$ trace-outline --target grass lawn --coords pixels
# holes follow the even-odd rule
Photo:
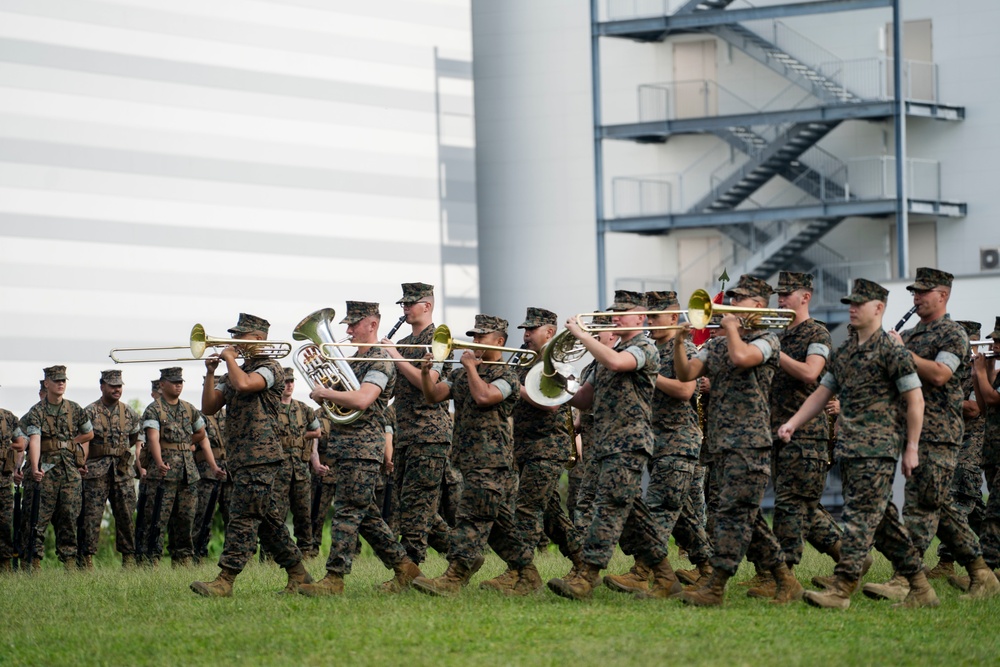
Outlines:
[[[942,603],[938,609],[894,611],[857,593],[848,612],[816,610],[800,602],[781,607],[745,597],[745,588],[734,584],[752,574],[746,566],[730,584],[723,608],[691,609],[676,601],[640,601],[601,587],[587,603],[564,600],[546,590],[527,598],[509,599],[478,589],[477,583],[502,572],[503,565],[493,554],[459,599],[430,598],[412,591],[393,597],[380,595],[372,587],[390,576],[366,545],[341,597],[317,599],[276,595],[286,578],[276,566],[253,563],[238,579],[233,599],[203,600],[188,590],[190,581],[215,577],[215,564],[173,570],[166,562],[157,570],[124,571],[102,556],[94,573],[65,573],[49,559],[38,577],[18,575],[0,577],[0,638],[0,665],[357,665],[666,665],[850,665],[887,664],[980,665],[1000,663],[1000,599],[966,603],[944,582],[934,582]],[[803,581],[831,570],[831,560],[809,549],[797,575]],[[569,565],[552,551],[535,559],[544,580],[565,574]],[[882,581],[891,574],[888,563],[879,556],[866,581]],[[445,570],[445,559],[432,554],[423,567],[433,577]],[[632,562],[618,553],[609,570],[623,572]],[[307,563],[312,575],[322,575],[324,560]]]

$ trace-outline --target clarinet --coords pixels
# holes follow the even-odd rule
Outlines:
[[[386,338],[391,340],[393,336],[394,336],[405,321],[405,314],[399,318],[399,319],[395,324],[390,330],[386,337]]]
[[[909,319],[913,316],[917,309],[915,304],[911,309],[904,314],[904,315],[894,327],[893,331],[898,332],[904,327]]]

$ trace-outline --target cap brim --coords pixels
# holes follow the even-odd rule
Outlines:
[[[399,304],[410,304],[418,302],[420,300],[419,297],[404,297],[394,303]]]
[[[226,330],[231,334],[245,333],[249,333],[254,330],[248,327],[235,326]]]
[[[359,317],[355,318],[345,318],[339,322],[341,324],[353,325],[357,323],[364,319],[363,317]]]
[[[865,303],[872,299],[867,299],[863,297],[857,296],[849,296],[843,297],[840,300],[842,304],[860,304]]]
[[[928,291],[938,286],[920,282],[916,282],[904,288],[910,291]]]
[[[466,332],[466,336],[482,335],[494,332],[492,330],[482,329],[473,329]]]
[[[726,297],[731,298],[737,296],[750,297],[755,296],[748,291],[742,288],[733,288],[735,289],[726,290],[725,295]]]
[[[985,336],[985,338],[994,339],[1000,338],[1000,330],[995,330],[989,334]]]

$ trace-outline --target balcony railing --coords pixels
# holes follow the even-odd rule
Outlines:
[[[862,199],[892,199],[896,197],[896,161],[894,156],[874,156],[847,160],[847,176],[852,195]],[[941,178],[939,161],[915,158],[907,158],[904,174],[909,198],[936,201],[941,200]]]

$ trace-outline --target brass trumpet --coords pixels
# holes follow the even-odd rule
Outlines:
[[[202,324],[195,324],[191,329],[189,346],[165,346],[114,348],[109,353],[109,357],[116,363],[151,363],[201,361],[208,348],[235,347],[242,358],[266,358],[279,359],[288,356],[291,352],[291,344],[285,341],[237,339],[213,337],[207,335]],[[169,358],[139,358],[135,359],[119,358],[124,354],[135,352],[143,352],[177,350],[190,350],[190,356]]]
[[[694,292],[689,301],[687,314],[692,328],[700,330],[708,327],[713,315],[737,314],[742,316],[744,329],[783,329],[788,327],[794,319],[795,311],[788,309],[758,308],[745,308],[715,304],[707,291],[700,289]]]

